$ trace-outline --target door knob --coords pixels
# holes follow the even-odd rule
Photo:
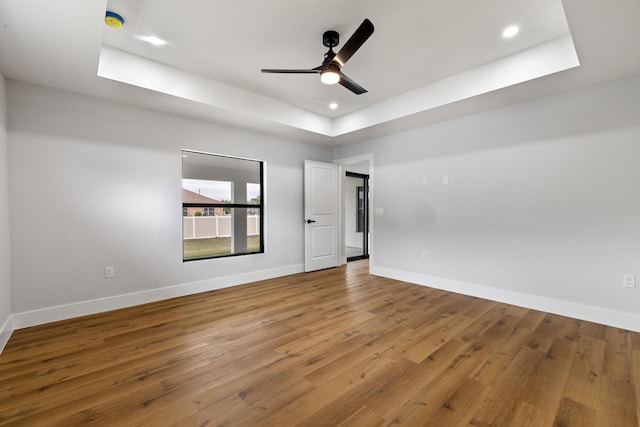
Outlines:
[[[308,224],[317,222],[314,220],[307,219],[306,222]]]

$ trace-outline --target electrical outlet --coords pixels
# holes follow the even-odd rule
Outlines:
[[[635,288],[636,286],[636,279],[635,275],[633,275],[627,274],[623,276],[623,287],[628,288]]]
[[[423,177],[423,186],[427,186],[429,185],[429,181],[428,177]]]
[[[105,278],[112,278],[116,275],[115,274],[114,266],[108,266],[106,267],[105,268]]]
[[[428,255],[427,251],[423,251],[422,254],[422,259],[426,261],[428,259]]]

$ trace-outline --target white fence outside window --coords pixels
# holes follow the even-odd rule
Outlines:
[[[221,237],[230,237],[232,233],[232,224],[230,215],[223,216],[183,216],[183,239],[199,239]],[[247,236],[254,236],[260,234],[260,215],[247,215]]]

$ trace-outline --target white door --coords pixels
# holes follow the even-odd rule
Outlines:
[[[304,175],[305,255],[305,272],[339,266],[339,234],[338,180],[339,166],[335,164],[325,163],[305,160]]]

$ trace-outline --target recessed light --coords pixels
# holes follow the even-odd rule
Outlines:
[[[337,109],[338,108],[338,104],[334,102],[333,102],[329,104],[329,108],[333,110]]]
[[[138,36],[137,38],[142,41],[149,43],[156,46],[162,46],[167,44],[167,42],[166,41],[155,36]]]
[[[510,26],[504,29],[503,33],[502,34],[504,38],[510,38],[515,36],[519,31],[519,27],[514,25],[515,26]]]

